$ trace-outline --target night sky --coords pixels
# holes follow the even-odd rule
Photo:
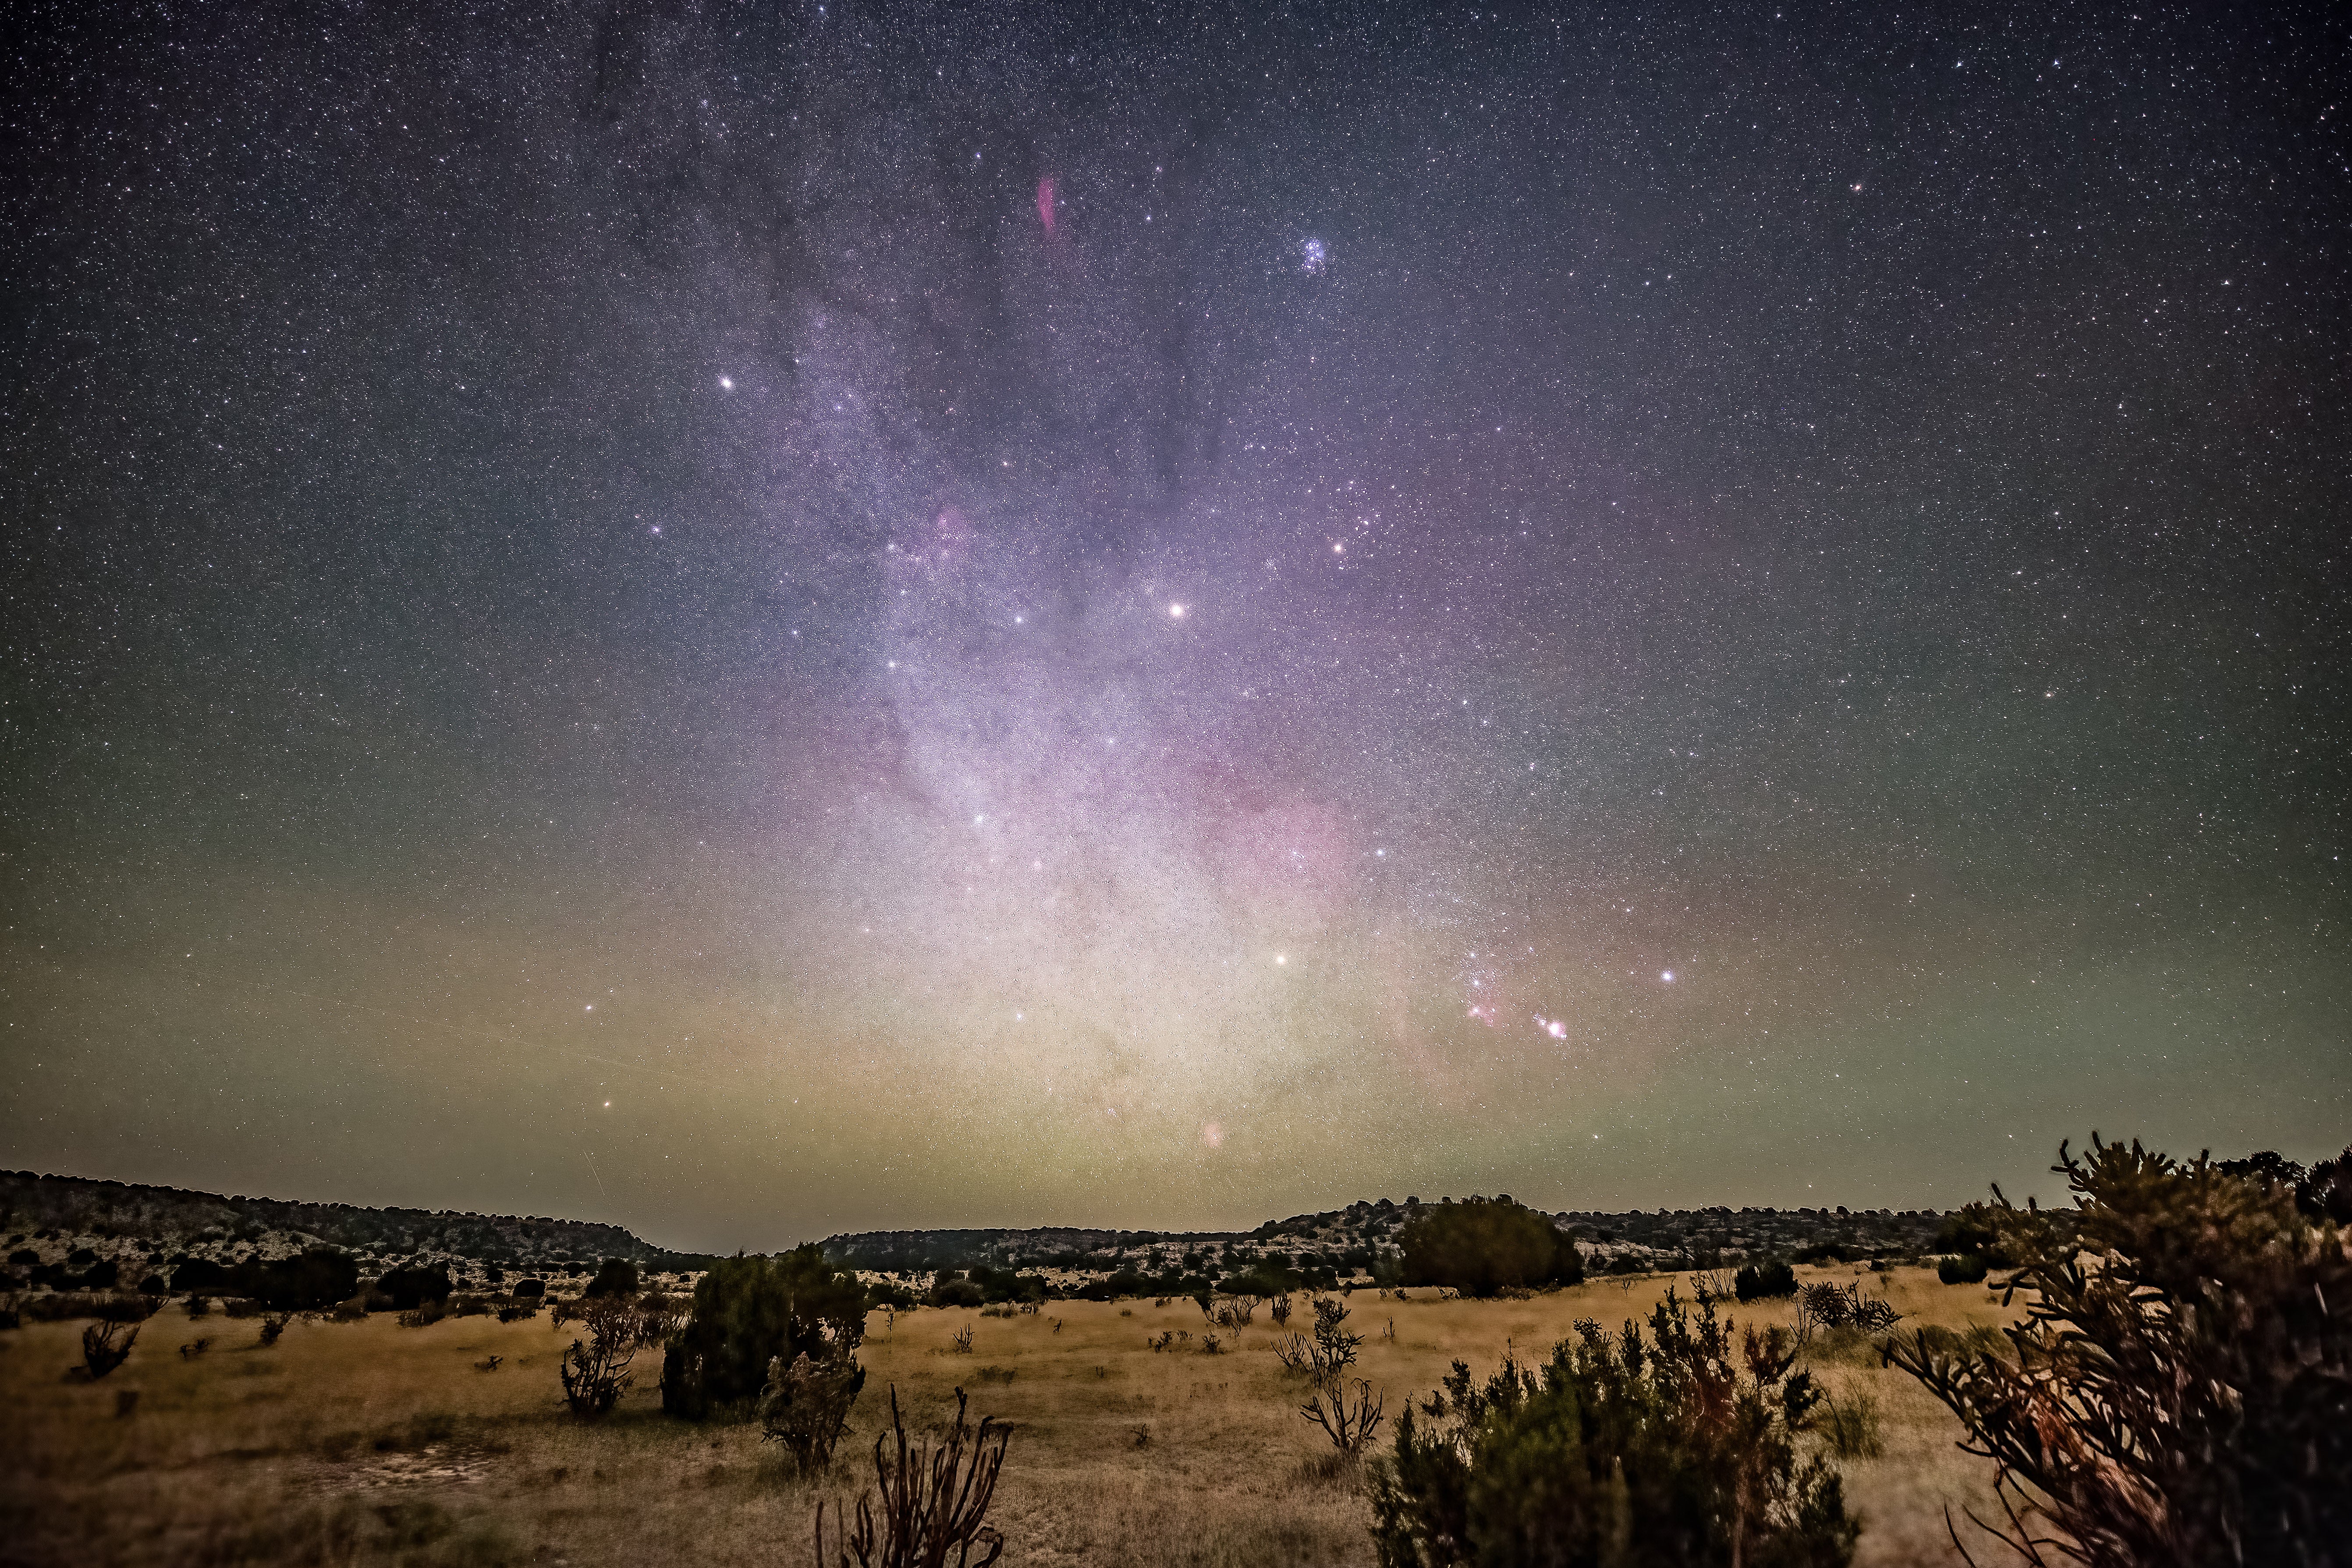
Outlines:
[[[230,1192],[611,1219],[672,1246],[763,1247],[847,1227],[992,1224],[1240,1225],[1362,1197],[1504,1192],[1549,1206],[1953,1205],[1996,1180],[2048,1197],[2061,1136],[2324,1155],[2352,1137],[2346,666],[2352,54],[2341,14],[2079,6],[1079,9],[711,4],[33,5],[12,10],[0,184],[5,315],[0,1164]]]

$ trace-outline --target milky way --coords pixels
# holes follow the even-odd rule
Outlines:
[[[2252,25],[1958,8],[1812,21],[1778,13],[1062,10],[723,5],[695,9],[40,13],[8,92],[5,268],[19,283],[8,384],[8,915],[0,1160],[238,1192],[612,1217],[677,1245],[757,1246],[869,1224],[1245,1222],[1362,1196],[1504,1191],[1552,1205],[1948,1204],[2036,1175],[2062,1135],[2326,1153],[2347,1135],[2344,590],[2345,27],[2315,12]]]

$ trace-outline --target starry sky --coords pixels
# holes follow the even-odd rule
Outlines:
[[[2352,939],[2347,931],[2347,28],[2322,8],[1174,5],[492,4],[26,6],[9,49],[0,233],[5,293],[0,1164],[239,1193],[607,1218],[671,1246],[761,1248],[848,1227],[1046,1223],[1222,1226],[1370,1197],[1505,1191],[1547,1206],[1953,1205],[1996,1180],[2042,1194],[2061,1136],[2323,1155],[2352,1138]]]

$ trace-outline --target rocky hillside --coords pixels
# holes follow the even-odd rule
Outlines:
[[[194,1258],[225,1263],[281,1258],[321,1243],[352,1252],[366,1266],[445,1261],[467,1279],[586,1275],[603,1258],[628,1258],[648,1272],[687,1277],[709,1260],[660,1248],[615,1226],[585,1221],[294,1202],[21,1173],[0,1173],[0,1236],[6,1237],[11,1279],[23,1268],[62,1280],[98,1268],[123,1287]],[[1163,1232],[1064,1227],[880,1231],[836,1235],[822,1243],[831,1259],[867,1274],[907,1278],[950,1269],[1033,1270],[1068,1289],[1095,1279],[1183,1289],[1267,1262],[1316,1278],[1368,1278],[1394,1254],[1399,1232],[1421,1203],[1412,1196],[1266,1221],[1250,1231]],[[1941,1218],[1936,1211],[1713,1209],[1622,1213],[1564,1211],[1552,1216],[1581,1243],[1591,1270],[1711,1268],[1751,1256],[1862,1258],[1912,1255],[1930,1247]]]
[[[603,1258],[625,1258],[649,1270],[675,1271],[700,1267],[702,1260],[655,1247],[619,1226],[587,1221],[296,1202],[18,1172],[0,1173],[0,1231],[12,1253],[35,1253],[42,1263],[58,1263],[80,1251],[120,1261],[126,1283],[141,1276],[131,1271],[144,1259],[199,1258],[222,1261],[250,1256],[278,1258],[322,1242],[368,1259],[463,1262],[522,1272],[561,1275],[591,1268]]]
[[[1056,1227],[866,1232],[835,1235],[823,1243],[828,1256],[866,1271],[903,1274],[971,1268],[1045,1269],[1062,1275],[1131,1273],[1148,1279],[1223,1271],[1266,1259],[1303,1271],[1328,1268],[1342,1278],[1370,1272],[1421,1201],[1411,1196],[1402,1205],[1387,1199],[1265,1222],[1251,1231],[1150,1232]],[[1714,1209],[1645,1212],[1560,1211],[1551,1217],[1583,1244],[1590,1267],[1633,1268],[1710,1268],[1752,1256],[1834,1256],[1852,1260],[1915,1254],[1931,1246],[1943,1216],[1938,1212],[1839,1209]]]

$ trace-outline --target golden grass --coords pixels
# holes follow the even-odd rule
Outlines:
[[[1366,1507],[1354,1474],[1328,1463],[1328,1442],[1297,1415],[1298,1387],[1276,1363],[1266,1313],[1223,1355],[1200,1354],[1201,1314],[1181,1300],[1170,1305],[1059,1303],[1042,1315],[992,1319],[961,1310],[877,1316],[862,1354],[872,1373],[834,1474],[808,1484],[748,1425],[687,1426],[658,1414],[658,1352],[640,1354],[637,1384],[607,1421],[583,1425],[562,1408],[556,1369],[569,1333],[473,1317],[406,1331],[382,1315],[356,1324],[293,1323],[275,1348],[259,1348],[257,1321],[157,1316],[122,1370],[96,1385],[68,1382],[80,1325],[39,1323],[0,1337],[0,1559],[10,1563],[642,1564],[804,1564],[815,1498],[853,1495],[870,1473],[865,1457],[895,1383],[912,1425],[941,1421],[957,1386],[1016,1429],[992,1521],[1011,1539],[1005,1563],[1202,1568],[1370,1564]],[[1849,1502],[1866,1517],[1859,1561],[1872,1564],[1954,1563],[1941,1510],[1985,1498],[1989,1467],[1953,1449],[1958,1428],[1940,1406],[1860,1348],[1815,1360],[1834,1396],[1876,1400],[1884,1457],[1844,1462]],[[1647,1312],[1666,1279],[1606,1280],[1529,1300],[1475,1302],[1354,1295],[1352,1325],[1367,1334],[1362,1367],[1394,1413],[1432,1388],[1456,1357],[1484,1374],[1509,1344],[1539,1360],[1578,1317],[1615,1323]],[[1878,1276],[1910,1326],[2006,1321],[1983,1289],[1942,1287],[1927,1269]],[[1742,1321],[1788,1322],[1788,1302],[1733,1309]],[[1145,1341],[1164,1327],[1192,1330],[1191,1344],[1154,1353]],[[1801,1270],[1802,1279],[1853,1278],[1851,1267]],[[950,1335],[973,1328],[973,1353],[950,1353]],[[213,1345],[191,1360],[174,1349],[202,1335]]]

